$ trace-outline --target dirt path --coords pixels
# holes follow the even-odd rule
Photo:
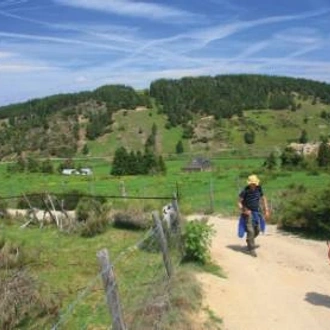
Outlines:
[[[245,252],[245,240],[237,237],[237,220],[219,217],[210,217],[209,221],[214,224],[217,233],[212,245],[212,259],[221,266],[228,277],[224,279],[208,274],[200,274],[199,278],[202,283],[205,295],[204,306],[224,321],[220,329],[227,330],[322,330],[330,329],[330,267],[327,257],[327,247],[325,243],[302,239],[278,232],[274,226],[268,225],[266,234],[260,236],[257,240],[259,247],[256,251],[258,257],[252,257]]]

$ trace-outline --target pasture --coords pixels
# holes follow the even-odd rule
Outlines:
[[[96,159],[76,162],[83,166],[92,168],[93,176],[81,176],[77,175],[65,176],[60,174],[22,173],[8,174],[6,170],[6,164],[1,164],[0,169],[1,184],[0,189],[0,197],[8,198],[9,204],[11,196],[19,196],[23,194],[48,192],[53,193],[69,193],[75,190],[85,194],[108,196],[114,207],[122,202],[119,198],[110,197],[120,197],[124,188],[130,204],[135,203],[145,210],[159,209],[174,193],[178,193],[180,208],[183,213],[208,213],[212,212],[230,214],[236,211],[236,201],[239,190],[244,187],[246,178],[249,174],[254,173],[259,175],[268,198],[275,203],[280,191],[292,185],[302,184],[308,188],[319,189],[324,188],[330,181],[330,177],[327,172],[291,171],[278,170],[270,172],[265,171],[262,167],[264,158],[236,158],[212,159],[213,170],[209,172],[196,172],[188,173],[182,170],[189,160],[166,160],[167,175],[114,177],[109,174],[111,165],[108,160]]]
[[[146,232],[117,229],[111,226],[103,234],[88,238],[62,232],[53,227],[45,227],[41,229],[35,226],[19,229],[20,223],[13,221],[0,223],[0,242],[10,242],[15,249],[28,255],[24,265],[43,287],[43,293],[57,302],[58,316],[48,315],[20,326],[24,329],[38,329],[42,328],[69,329],[106,329],[109,322],[109,315],[101,282],[96,254],[101,248],[107,248],[113,260],[126,319],[138,329],[142,328],[144,320],[155,318],[155,305],[163,292],[165,270],[159,253],[136,249],[138,243],[145,239]],[[166,162],[167,174],[163,176],[129,176],[117,178],[109,175],[110,165],[108,161],[97,159],[84,161],[82,165],[93,168],[93,176],[64,176],[60,174],[47,175],[35,173],[31,174],[25,173],[9,175],[6,170],[6,164],[0,165],[0,175],[1,179],[0,196],[12,203],[11,197],[29,193],[44,192],[65,193],[76,189],[87,194],[109,196],[108,200],[114,209],[133,207],[141,209],[148,215],[154,210],[160,211],[162,207],[174,193],[179,193],[179,206],[183,215],[198,213],[221,213],[227,215],[237,215],[237,196],[239,191],[245,184],[246,177],[251,173],[257,173],[260,177],[269,200],[275,210],[280,191],[292,185],[303,185],[314,190],[321,189],[330,184],[330,177],[327,172],[285,171],[266,172],[262,168],[263,158],[234,158],[230,159],[212,159],[213,171],[186,173],[181,170],[188,163],[184,160],[172,160]],[[167,319],[159,319],[164,329],[171,329],[175,323],[176,329],[185,329],[186,314],[198,309],[201,293],[191,273],[197,270],[188,266],[178,268],[175,278],[171,284],[171,308]],[[140,198],[123,200],[113,197],[121,195],[123,184],[129,198]],[[141,306],[149,305],[151,309],[141,310]],[[151,197],[164,197],[156,200]]]

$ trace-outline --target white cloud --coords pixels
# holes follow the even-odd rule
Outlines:
[[[264,18],[247,21],[240,21],[218,26],[213,27],[205,29],[201,29],[196,32],[189,33],[184,36],[202,40],[206,44],[212,41],[223,39],[232,35],[239,32],[256,27],[266,25],[285,22],[289,21],[291,22],[297,20],[303,20],[308,18],[320,16],[324,14],[329,13],[329,10],[318,10],[295,15],[272,16]]]
[[[10,7],[10,8],[15,6],[18,5],[25,3],[29,2],[27,1],[29,0],[3,0],[0,4],[0,8],[6,8],[6,9]]]
[[[14,56],[14,54],[10,52],[8,52],[0,51],[0,60],[5,58],[9,58],[13,56]]]
[[[63,5],[81,8],[106,12],[121,15],[133,17],[141,17],[149,19],[191,18],[195,15],[186,11],[163,5],[146,2],[125,0],[58,0],[54,0],[55,2]]]
[[[57,37],[42,35],[25,34],[21,33],[16,33],[0,32],[0,36],[13,39],[19,39],[35,41],[49,43],[57,43],[74,45],[78,45],[103,49],[129,52],[129,49],[127,47],[123,47],[117,44],[110,43],[106,43],[87,41],[80,39],[67,38],[61,37]]]
[[[40,66],[25,64],[0,64],[0,72],[2,73],[6,72],[9,73],[28,72],[43,71],[47,70],[47,72],[50,68],[51,67],[44,66]]]
[[[300,27],[302,28],[298,28],[286,29],[277,34],[276,33],[274,37],[280,41],[287,42],[287,43],[304,44],[309,45],[318,44],[321,40],[322,42],[322,37],[321,37],[316,29],[307,28],[305,27]]]
[[[84,83],[88,82],[88,78],[85,76],[81,76],[77,77],[75,81],[78,83]]]
[[[148,30],[143,24],[138,29],[134,24],[122,26],[108,25],[102,21],[81,21],[82,23],[60,21],[55,23],[49,21],[54,17],[45,15],[43,21],[29,18],[25,12],[20,16],[0,10],[0,15],[13,20],[16,26],[31,24],[31,28],[24,31],[36,31],[27,33],[16,28],[11,30],[4,26],[0,32],[1,43],[0,58],[0,105],[8,101],[8,95],[12,95],[12,101],[16,101],[53,94],[93,89],[105,84],[117,83],[126,84],[136,88],[147,88],[153,80],[161,78],[179,78],[186,76],[211,75],[237,73],[270,73],[305,77],[330,81],[330,62],[310,60],[308,54],[318,49],[318,54],[325,54],[329,47],[321,30],[309,28],[307,24],[309,18],[316,17],[318,23],[326,11],[317,11],[287,16],[277,16],[241,21],[235,19],[225,24],[218,24],[198,29],[186,28],[182,34],[176,27],[162,31],[163,38],[150,39]],[[191,13],[173,8],[140,1],[116,0],[54,0],[62,4],[128,16],[147,17],[151,11],[162,20],[188,17]],[[11,92],[11,86],[16,86],[16,90]],[[303,28],[287,28],[299,25]],[[157,35],[156,28],[151,35]]]

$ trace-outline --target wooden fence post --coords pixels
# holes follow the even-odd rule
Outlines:
[[[213,182],[211,178],[210,181],[210,212],[213,213],[214,213],[214,197]]]
[[[126,200],[127,194],[125,185],[124,181],[120,181],[120,192],[122,197],[124,197],[125,202]]]
[[[183,259],[184,254],[184,250],[182,234],[181,223],[181,217],[178,203],[177,196],[174,194],[172,201],[172,205],[176,213],[176,224],[177,228],[176,228],[179,241],[179,247],[181,256]]]
[[[60,228],[62,231],[62,224],[59,219],[56,212],[56,208],[55,207],[52,199],[50,195],[48,194],[47,193],[47,198],[50,204],[53,211],[53,215],[58,228]],[[52,214],[51,212],[50,210],[50,214]]]
[[[25,194],[23,194],[23,196],[29,207],[34,219],[36,222],[37,224],[39,221],[35,210],[32,206],[29,200]]]
[[[106,294],[107,302],[110,314],[112,315],[112,330],[127,330],[123,319],[121,306],[120,303],[118,289],[116,283],[112,265],[110,263],[109,259],[109,255],[107,249],[101,249],[97,254],[97,258],[98,258],[101,269],[102,278]]]
[[[172,268],[168,251],[168,248],[167,243],[163,229],[163,227],[160,219],[159,214],[157,211],[153,211],[155,212],[152,212],[152,216],[155,223],[159,240],[160,246],[162,252],[164,265],[165,265],[166,271],[169,278],[172,276]]]

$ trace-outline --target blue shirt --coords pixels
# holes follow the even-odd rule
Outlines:
[[[250,186],[246,186],[240,193],[239,196],[242,200],[242,205],[250,210],[255,212],[259,211],[260,207],[260,200],[262,196],[263,198],[263,191],[261,186],[256,186],[253,190]]]

